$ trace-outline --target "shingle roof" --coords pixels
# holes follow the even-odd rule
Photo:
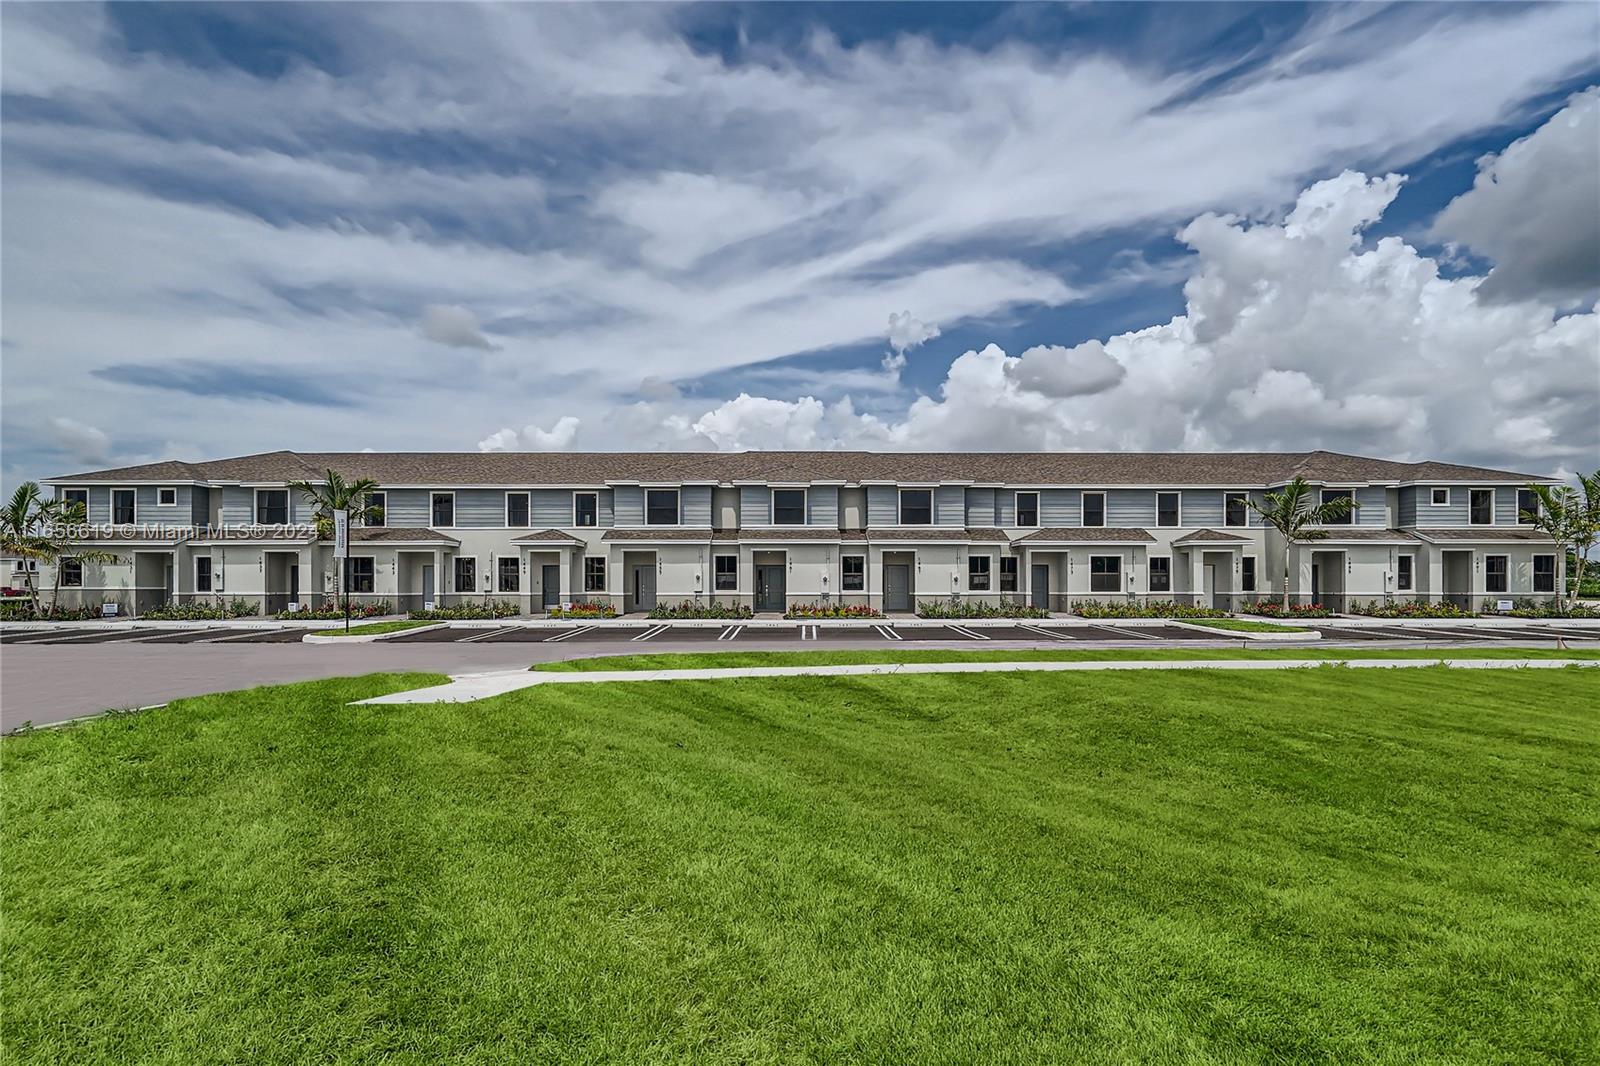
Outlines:
[[[547,529],[527,534],[514,538],[515,543],[546,543],[550,542],[580,544],[584,543],[581,539],[561,531],[553,529]]]
[[[373,453],[279,451],[201,462],[169,461],[66,475],[50,481],[279,481],[317,479],[330,467],[348,478],[370,477],[384,485],[601,485],[612,482],[696,482],[779,481],[898,482],[1108,486],[1123,485],[1274,485],[1300,474],[1312,480],[1336,482],[1399,481],[1475,481],[1526,482],[1543,478],[1522,473],[1437,462],[1407,463],[1327,452],[1150,453],[1120,452],[937,453],[836,451],[682,452],[405,452]]]
[[[459,540],[441,532],[427,527],[355,527],[350,530],[351,541],[356,542],[405,542],[409,543],[424,542],[434,542],[446,544],[460,544]]]
[[[933,527],[918,526],[914,527],[891,527],[869,528],[866,532],[866,539],[870,541],[890,542],[913,541],[946,541],[963,542],[971,540],[1004,542],[1007,538],[999,529],[985,528]]]
[[[1248,537],[1212,529],[1198,529],[1172,540],[1173,545],[1178,545],[1196,542],[1226,542],[1247,541]]]
[[[1155,538],[1147,530],[1134,528],[1098,527],[1045,527],[1018,539],[1012,543],[1044,542],[1049,543],[1112,543],[1153,542]]]
[[[708,528],[663,527],[648,527],[644,528],[618,528],[609,530],[600,538],[605,541],[650,541],[691,540],[710,541],[713,537],[713,530]]]
[[[1470,527],[1417,529],[1414,534],[1423,539],[1433,541],[1441,540],[1522,541],[1548,543],[1553,544],[1552,538],[1539,530],[1527,527],[1491,527]]]
[[[1416,538],[1408,531],[1383,528],[1336,528],[1322,527],[1328,530],[1328,536],[1307,543],[1317,544],[1368,541],[1376,542],[1410,541]]]

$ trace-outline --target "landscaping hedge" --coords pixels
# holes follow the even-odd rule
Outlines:
[[[921,618],[938,619],[1034,618],[1049,618],[1049,611],[1023,604],[1009,603],[992,603],[983,601],[950,599],[942,601],[922,601],[917,604],[916,615]]]
[[[94,619],[102,616],[98,607],[85,606],[77,607],[47,607],[36,613],[30,603],[0,603],[0,620],[9,621],[73,621]]]
[[[1071,605],[1071,613],[1085,618],[1226,618],[1230,613],[1221,609],[1182,604],[1169,601],[1131,599],[1110,601],[1074,601]]]
[[[206,603],[169,603],[143,612],[141,618],[148,620],[220,620],[258,615],[260,606],[259,601],[236,597],[225,603],[221,601]]]
[[[685,600],[675,604],[659,604],[648,613],[648,618],[667,620],[701,620],[748,619],[753,617],[753,610],[746,606],[713,602],[703,602],[691,600]]]
[[[1375,600],[1364,604],[1359,601],[1351,601],[1350,613],[1371,617],[1395,619],[1459,619],[1476,617],[1475,613],[1446,602],[1399,601],[1385,602]]]
[[[865,604],[811,603],[791,605],[785,614],[785,618],[803,620],[826,619],[880,619],[885,617],[883,613]]]
[[[1330,618],[1335,613],[1329,608],[1321,604],[1292,604],[1286,611],[1280,600],[1260,600],[1241,608],[1241,613],[1245,613],[1277,618]]]
[[[407,617],[416,620],[474,620],[493,619],[517,616],[521,613],[521,607],[516,601],[506,600],[493,600],[485,602],[465,602],[429,610],[412,610]]]
[[[608,619],[617,617],[617,611],[610,603],[575,603],[569,608],[564,609],[559,607],[552,608],[548,613],[551,618],[562,619]]]
[[[345,616],[343,602],[333,601],[314,607],[308,607],[298,611],[281,611],[275,617],[281,620],[342,620]],[[391,601],[383,600],[376,601],[351,601],[349,617],[353,619],[383,616],[395,613]]]

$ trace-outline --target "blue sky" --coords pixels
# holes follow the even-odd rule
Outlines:
[[[1330,448],[1558,471],[1600,466],[1600,123],[1600,10],[1591,5],[877,4],[801,5],[43,5],[3,7],[4,482],[80,468],[273,449],[860,447],[911,448]]]

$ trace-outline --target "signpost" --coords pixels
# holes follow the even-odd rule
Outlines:
[[[345,631],[348,636],[350,625],[348,531],[349,533],[349,515],[346,509],[333,510],[335,553],[339,561],[341,578],[340,591],[343,601]]]

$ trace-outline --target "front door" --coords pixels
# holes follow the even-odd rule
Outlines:
[[[560,570],[559,565],[543,565],[541,569],[542,597],[542,604],[547,609],[558,606],[560,602],[559,574]]]
[[[289,568],[289,602],[300,603],[299,588],[299,569],[298,564],[291,564]]]
[[[656,572],[654,564],[635,565],[632,570],[633,602],[633,610],[648,612],[656,607]]]
[[[784,612],[786,608],[785,568],[781,565],[760,565],[755,567],[756,587],[754,609],[759,612]]]
[[[884,569],[884,606],[886,611],[907,612],[912,610],[909,565],[903,564],[885,564]]]
[[[1042,610],[1049,610],[1050,596],[1049,580],[1050,576],[1050,567],[1046,564],[1033,564],[1030,569],[1030,603],[1032,607]]]
[[[1311,569],[1311,602],[1317,604],[1321,604],[1321,593],[1320,564],[1313,561]]]

